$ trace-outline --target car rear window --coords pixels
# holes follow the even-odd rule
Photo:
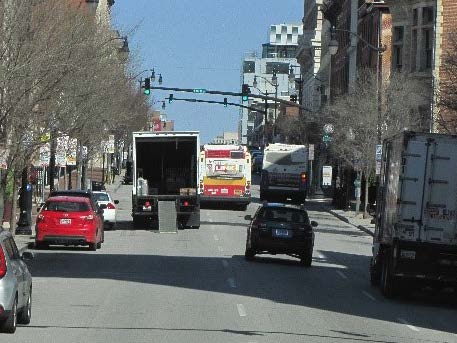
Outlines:
[[[94,193],[94,194],[96,201],[109,201],[109,196],[107,194],[103,193]]]
[[[306,211],[299,210],[286,208],[264,208],[259,211],[258,217],[268,221],[273,221],[293,223],[304,223],[309,224],[309,219]]]
[[[85,212],[90,210],[88,204],[83,202],[60,201],[50,201],[45,204],[44,209],[46,211],[68,212]]]

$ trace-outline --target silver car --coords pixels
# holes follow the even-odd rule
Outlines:
[[[32,278],[27,266],[23,260],[33,258],[33,253],[25,251],[21,256],[11,233],[7,231],[1,231],[0,234],[0,332],[14,333],[16,330],[17,323],[24,324],[29,324],[31,319],[32,297]]]

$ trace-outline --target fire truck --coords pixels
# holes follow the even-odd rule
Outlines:
[[[239,145],[213,145],[209,144],[204,146],[200,153],[200,175],[199,188],[200,198],[202,203],[231,203],[237,206],[242,210],[246,209],[251,200],[251,157],[245,146]]]

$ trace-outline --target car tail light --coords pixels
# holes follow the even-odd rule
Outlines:
[[[189,202],[188,201],[184,201],[183,204],[183,206],[189,206]]]
[[[3,306],[0,305],[0,314],[1,316],[4,312],[4,310]]]
[[[304,183],[306,182],[307,178],[307,177],[306,173],[301,173],[300,178],[301,182]]]
[[[6,260],[4,252],[2,247],[0,244],[0,278],[3,278],[6,274],[7,271]]]
[[[151,203],[150,201],[146,201],[143,206],[143,210],[146,211],[152,211]]]
[[[115,208],[114,204],[110,203],[108,203],[106,208],[109,209],[115,209]]]
[[[84,218],[88,221],[93,221],[95,217],[91,214],[91,215],[86,216],[86,218]]]
[[[147,201],[146,203],[145,201],[144,207],[151,207],[151,205],[149,201]]]

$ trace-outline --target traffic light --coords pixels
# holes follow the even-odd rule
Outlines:
[[[248,101],[250,92],[250,88],[248,84],[243,84],[242,87],[242,101]]]
[[[144,83],[144,93],[145,95],[149,95],[150,93],[150,78],[145,78]]]
[[[173,102],[173,94],[170,94],[168,99],[170,104],[171,103]]]
[[[227,107],[228,105],[228,103],[227,98],[224,98],[224,107]]]
[[[290,101],[296,103],[297,101],[297,95],[290,95]]]

